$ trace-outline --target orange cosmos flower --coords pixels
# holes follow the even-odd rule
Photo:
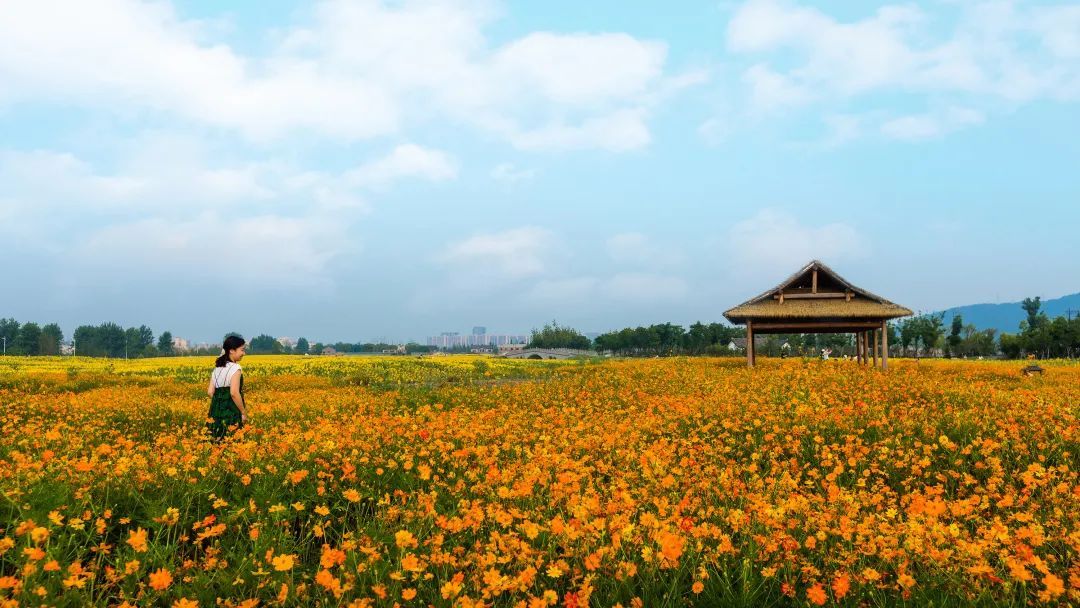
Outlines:
[[[163,568],[160,568],[149,575],[149,583],[151,588],[157,591],[162,591],[168,588],[173,583],[173,578],[169,571]]]
[[[129,537],[126,542],[130,546],[138,553],[146,552],[148,550],[147,541],[147,530],[140,527],[137,530],[129,532]]]
[[[294,567],[296,555],[292,554],[284,554],[273,557],[272,565],[276,571],[286,571],[290,570]]]
[[[835,596],[838,600],[841,599],[847,595],[850,589],[850,578],[845,574],[838,574],[833,581],[831,587]]]

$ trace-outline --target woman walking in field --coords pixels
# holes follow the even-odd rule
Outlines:
[[[207,424],[208,431],[215,442],[221,441],[233,428],[241,428],[248,420],[243,394],[243,377],[241,367],[238,363],[245,354],[245,340],[237,335],[229,335],[223,342],[223,354],[217,358],[208,388],[208,394],[211,398],[209,417]]]

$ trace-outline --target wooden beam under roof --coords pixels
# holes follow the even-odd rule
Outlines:
[[[840,299],[845,298],[850,300],[850,295],[842,292],[825,292],[803,293],[784,293],[782,290],[778,295],[774,295],[773,299],[779,299],[782,303],[784,299]]]
[[[797,333],[801,331],[819,333],[848,333],[881,327],[881,322],[874,320],[850,320],[797,322],[793,321],[771,321],[753,320],[752,325],[754,333],[762,333],[785,330]]]

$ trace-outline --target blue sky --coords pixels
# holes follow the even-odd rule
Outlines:
[[[354,1],[233,3],[109,0],[95,3],[33,2],[8,7],[0,28],[0,233],[5,295],[0,315],[73,327],[108,320],[213,341],[228,330],[327,340],[401,340],[484,325],[491,331],[519,333],[553,319],[589,332],[660,322],[718,321],[722,311],[777,282],[810,258],[820,258],[856,283],[919,311],[1080,291],[1080,111],[1080,7],[1070,3],[949,1],[894,4],[782,1],[644,3],[638,2]]]

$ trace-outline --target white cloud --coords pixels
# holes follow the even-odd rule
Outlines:
[[[89,213],[118,212],[177,216],[227,203],[249,210],[279,209],[283,205],[304,212],[313,203],[335,209],[367,209],[361,191],[404,179],[414,179],[437,182],[456,177],[456,163],[446,152],[410,144],[400,145],[386,155],[339,174],[303,170],[279,160],[249,161],[231,166],[208,167],[205,158],[211,153],[196,142],[183,137],[158,134],[140,138],[116,173],[104,174],[73,154],[42,150],[30,151],[0,150],[0,194],[24,201],[26,214],[34,214],[50,209]]]
[[[93,233],[78,243],[71,252],[71,264],[81,273],[143,279],[150,278],[186,281],[201,285],[232,285],[245,288],[329,288],[333,285],[327,273],[327,265],[330,260],[353,247],[342,224],[329,218],[307,217],[295,218],[266,215],[247,216],[208,210],[189,220],[175,221],[153,218],[115,224]]]
[[[0,99],[18,102],[42,99],[100,107],[135,108],[171,113],[199,123],[235,129],[254,139],[277,137],[289,131],[310,129],[325,137],[350,139],[369,137],[395,131],[398,119],[395,101],[380,87],[362,78],[340,79],[315,62],[283,58],[261,61],[239,55],[226,45],[203,43],[203,24],[179,18],[169,3],[114,0],[92,3],[47,0],[8,6],[0,23],[0,80],[5,83]]]
[[[595,295],[599,280],[593,277],[573,277],[557,279],[540,279],[520,298],[526,302],[532,303],[563,304],[585,304]]]
[[[812,100],[813,96],[810,90],[796,83],[794,79],[788,76],[777,72],[765,65],[758,64],[749,68],[744,72],[743,80],[750,89],[750,94],[753,111],[772,110],[786,106],[800,105]]]
[[[648,273],[620,273],[605,281],[600,288],[601,293],[613,300],[620,303],[648,303],[678,301],[684,299],[688,292],[687,284],[682,278]]]
[[[529,290],[521,294],[520,300],[524,303],[587,307],[594,306],[600,303],[621,309],[630,306],[646,305],[684,300],[689,291],[687,283],[680,277],[649,273],[619,273],[603,278],[585,276],[538,280]]]
[[[680,251],[669,245],[663,245],[656,243],[646,235],[635,232],[629,232],[614,235],[606,240],[605,247],[610,258],[618,264],[642,267],[662,267],[674,264],[681,260]]]
[[[329,261],[354,248],[349,233],[368,209],[365,190],[401,179],[446,180],[457,174],[452,160],[443,152],[406,143],[383,156],[342,174],[300,170],[283,161],[246,162],[235,166],[206,167],[202,161],[207,151],[181,137],[160,134],[141,138],[132,149],[134,156],[119,163],[121,170],[107,175],[71,153],[0,150],[0,213],[5,218],[0,233],[38,234],[53,254],[72,260],[80,269],[97,273],[113,270],[126,276],[157,277],[292,287],[330,286]],[[236,240],[228,255],[245,269],[237,279],[206,272],[224,247]]]
[[[355,141],[399,132],[404,122],[449,119],[491,131],[525,147],[632,149],[649,143],[644,110],[657,102],[670,86],[663,73],[667,51],[664,43],[638,39],[623,33],[581,33],[531,32],[496,47],[482,33],[497,15],[486,2],[438,0],[368,1],[325,0],[315,5],[306,22],[286,26],[267,55],[250,57],[217,40],[218,29],[178,15],[170,3],[121,0],[87,3],[46,0],[9,6],[0,25],[0,104],[48,100],[97,108],[123,115],[166,114],[204,125],[237,131],[252,139],[265,141],[301,132],[332,140]]]
[[[748,61],[742,76],[748,92],[748,115],[806,106],[829,106],[824,116],[837,116],[851,111],[846,105],[859,98],[872,108],[866,112],[895,116],[881,130],[885,135],[924,140],[981,121],[988,111],[1003,101],[1014,104],[1043,99],[1074,102],[1080,95],[1080,8],[1071,5],[1037,6],[1021,2],[993,1],[958,3],[955,22],[943,24],[941,17],[910,4],[882,5],[865,18],[843,21],[812,7],[790,0],[749,0],[737,6],[728,23],[726,41],[729,52]],[[930,111],[925,115],[895,117],[914,100],[929,106],[967,106],[966,116]],[[850,122],[839,124],[828,125],[841,140],[854,140]],[[826,143],[836,145],[836,136]]]
[[[890,138],[911,141],[925,140],[939,137],[964,127],[981,124],[985,118],[980,112],[965,108],[950,108],[940,112],[905,116],[892,119],[883,123],[880,128],[882,134]]]
[[[384,186],[390,182],[409,177],[421,178],[431,181],[443,181],[455,178],[457,174],[456,164],[449,155],[442,151],[426,148],[413,144],[405,144],[396,147],[388,156],[378,160],[361,166],[347,172],[344,177],[349,184],[356,186]]]
[[[553,123],[532,131],[514,131],[509,137],[516,147],[527,150],[564,150],[598,148],[616,152],[627,151],[644,147],[650,142],[651,136],[648,127],[645,123],[646,113],[643,109],[629,109],[617,111],[609,115],[587,119],[579,125],[568,125],[561,122]]]
[[[537,174],[537,170],[530,168],[527,169],[523,168],[519,169],[512,163],[500,163],[491,170],[490,177],[496,181],[507,183],[514,183],[532,180]]]
[[[471,274],[480,275],[495,273],[502,278],[519,279],[540,275],[548,271],[547,260],[555,251],[556,242],[553,235],[545,229],[531,226],[507,230],[497,233],[476,235],[449,245],[435,259]]]
[[[499,79],[521,87],[520,96],[540,95],[556,103],[575,105],[601,104],[642,94],[658,82],[666,55],[666,46],[657,42],[640,41],[626,34],[578,34],[562,35],[539,31],[512,42],[498,50],[493,59],[495,73]]]
[[[709,145],[718,145],[727,139],[733,131],[733,127],[731,121],[726,118],[715,116],[705,120],[700,124],[697,130],[699,136]]]
[[[763,209],[753,216],[734,224],[728,233],[726,260],[733,274],[740,276],[785,276],[815,258],[827,263],[858,258],[866,254],[868,248],[866,242],[855,228],[842,222],[813,226],[804,225],[793,216],[785,212],[773,209]]]

